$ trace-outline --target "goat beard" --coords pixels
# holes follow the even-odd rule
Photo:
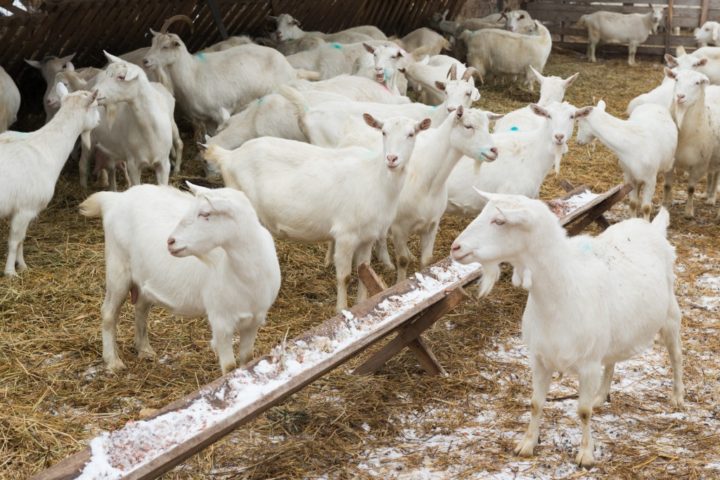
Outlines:
[[[679,105],[675,101],[673,104],[672,115],[674,118],[679,131],[682,127],[683,121],[688,109],[687,106]]]
[[[556,175],[560,175],[560,170],[561,160],[564,153],[566,153],[568,148],[566,144],[561,145],[555,145],[554,158],[554,170]]]

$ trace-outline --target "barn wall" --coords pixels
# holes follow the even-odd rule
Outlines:
[[[598,2],[587,0],[535,0],[527,5],[527,9],[533,17],[544,22],[553,35],[553,42],[557,46],[585,51],[587,43],[586,29],[575,27],[575,23],[582,15],[599,10],[614,11],[624,13],[645,13],[649,11],[648,2],[628,2],[608,1]],[[639,53],[660,54],[674,50],[679,46],[683,46],[690,50],[697,46],[692,35],[693,29],[700,26],[706,19],[720,19],[720,0],[674,0],[672,8],[666,8],[666,26],[655,35],[651,35],[639,49]],[[608,46],[599,48],[605,49],[627,51],[625,46]],[[668,0],[658,0],[651,3],[656,6],[668,5]],[[677,26],[680,30],[680,35],[674,34]]]
[[[40,59],[49,55],[65,55],[76,51],[75,63],[80,66],[104,64],[101,50],[105,49],[113,53],[123,53],[150,44],[149,28],[158,29],[166,18],[176,14],[185,14],[194,19],[195,28],[191,34],[180,22],[173,26],[173,30],[181,34],[192,52],[221,39],[213,22],[210,10],[205,0],[46,0],[40,12],[29,14],[18,13],[0,18],[0,64],[14,77],[26,69],[23,58]],[[231,34],[247,33],[260,36],[275,26],[266,19],[268,14],[290,13],[301,21],[305,29],[312,30],[333,31],[360,24],[375,24],[389,34],[403,34],[417,27],[426,25],[433,13],[447,9],[454,15],[463,2],[456,0],[217,0],[226,26]]]

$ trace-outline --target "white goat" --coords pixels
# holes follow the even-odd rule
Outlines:
[[[368,43],[364,43],[363,45],[368,53],[372,55],[372,63],[371,74],[376,81],[385,86],[392,92],[401,95],[406,95],[408,81],[400,70],[406,58],[412,57],[405,50],[395,45],[387,45],[373,46]],[[362,72],[356,72],[356,74],[362,74]]]
[[[635,56],[637,47],[645,41],[651,33],[655,34],[663,18],[664,7],[653,7],[652,4],[648,4],[652,10],[644,14],[637,13],[625,14],[616,12],[598,11],[581,16],[577,23],[577,27],[586,27],[588,31],[588,38],[587,57],[592,62],[596,62],[595,50],[598,43],[615,43],[628,44],[628,65],[635,65]]]
[[[515,454],[531,457],[538,442],[540,420],[553,372],[577,374],[579,378],[578,414],[583,430],[576,461],[580,466],[589,468],[595,463],[591,424],[592,410],[605,402],[610,389],[615,364],[630,358],[652,343],[654,337],[659,332],[669,353],[674,383],[671,401],[673,406],[683,408],[684,398],[680,336],[681,313],[674,291],[674,249],[666,239],[669,213],[662,208],[651,224],[639,219],[626,220],[610,227],[597,237],[581,236],[570,238],[544,202],[513,195],[483,194],[488,205],[452,244],[452,258],[462,263],[480,262],[483,266],[506,262],[523,267],[531,278],[526,285],[529,295],[522,319],[522,338],[528,347],[533,386],[530,423],[526,432],[515,448]]]
[[[98,102],[115,110],[114,118],[110,118],[112,110],[108,110],[102,127],[93,136],[101,149],[110,156],[125,161],[132,185],[141,183],[141,171],[143,167],[154,168],[158,184],[168,185],[170,170],[169,156],[173,146],[173,139],[180,141],[173,115],[174,109],[174,99],[162,85],[149,81],[142,68],[104,52],[110,63],[104,72],[100,74],[94,87],[98,94]],[[179,155],[176,159],[175,171],[179,171],[182,157],[182,142],[174,146]],[[115,187],[113,180],[110,186]]]
[[[75,53],[62,57],[49,56],[40,61],[36,60],[31,60],[25,59],[25,62],[32,67],[38,69],[41,73],[46,83],[46,90],[43,99],[43,105],[46,115],[46,122],[50,120],[60,107],[60,104],[52,104],[48,103],[48,95],[55,90],[54,78],[57,73],[66,69],[71,63]]]
[[[381,30],[374,26],[369,25],[353,27],[335,33],[311,32],[302,30],[300,22],[289,14],[283,13],[276,17],[272,16],[267,17],[276,21],[277,25],[276,36],[281,41],[297,40],[306,37],[316,37],[328,42],[351,43],[375,39],[380,40],[386,40],[387,38]]]
[[[694,35],[697,42],[701,47],[705,47],[709,44],[716,45],[720,44],[720,23],[716,21],[706,21],[701,27],[695,30]]]
[[[450,42],[440,34],[426,27],[421,27],[398,39],[392,39],[401,47],[411,53],[416,50],[422,48],[424,53],[428,55],[437,55],[442,51],[451,49]]]
[[[707,76],[711,84],[720,84],[720,47],[702,47],[697,49],[690,54],[686,53],[683,47],[678,47],[677,52],[677,57],[667,54],[664,56],[668,67],[683,70],[692,69]]]
[[[627,121],[613,116],[605,111],[605,102],[601,100],[595,108],[591,106],[578,109],[574,115],[578,123],[577,142],[581,145],[589,144],[596,137],[616,155],[624,176],[624,182],[632,184],[633,190],[629,193],[631,212],[638,217],[642,213],[644,219],[649,221],[652,208],[652,202],[658,174],[662,172],[665,176],[673,167],[678,140],[677,128],[669,111],[662,106],[651,104],[642,105],[635,109]]]
[[[554,76],[544,76],[538,72],[532,67],[530,67],[531,71],[538,82],[540,86],[540,98],[536,104],[543,107],[555,102],[562,102],[564,98],[566,90],[572,85],[579,75],[579,72],[565,79]],[[542,118],[538,116],[531,110],[530,105],[520,109],[507,113],[495,123],[494,132],[521,131],[529,131],[540,127],[542,123]]]
[[[363,43],[342,44],[335,42],[330,43],[323,43],[314,48],[306,50],[287,56],[287,60],[294,68],[317,72],[320,79],[330,79],[336,76],[344,74],[353,74],[357,68],[359,61],[364,57],[368,57],[368,52]],[[374,41],[372,45],[380,46],[391,42]]]
[[[56,87],[61,90],[61,108],[47,124],[35,132],[18,136],[6,142],[0,142],[0,169],[3,173],[0,177],[0,218],[10,217],[10,226],[8,244],[8,255],[4,273],[10,276],[16,275],[16,268],[21,271],[26,269],[23,252],[23,245],[29,223],[46,207],[52,198],[58,177],[80,134],[94,128],[99,123],[99,114],[94,95],[86,91],[69,94],[63,85]]]
[[[548,29],[537,21],[535,21],[538,31],[537,35],[529,35],[495,29],[487,29],[474,32],[464,32],[463,37],[467,45],[468,53],[468,65],[474,67],[478,72],[480,78],[484,78],[487,73],[510,75],[525,75],[525,84],[532,92],[533,88],[533,73],[529,70],[530,65],[542,73],[552,48],[552,40]]]
[[[446,98],[442,105],[433,107],[418,103],[394,105],[366,102],[339,101],[323,103],[310,107],[304,97],[291,88],[283,87],[280,92],[289,99],[295,107],[301,130],[312,144],[328,147],[335,147],[352,145],[367,146],[367,133],[372,133],[371,126],[363,124],[361,120],[363,113],[369,113],[374,116],[386,117],[397,115],[418,120],[428,117],[437,125],[447,117],[447,113],[454,111],[459,106],[468,107],[481,96],[474,85],[473,77],[469,74],[465,79],[448,81],[444,85]]]
[[[212,347],[217,354],[223,374],[236,367],[232,341],[236,329],[241,333],[239,359],[241,365],[251,359],[255,337],[279,291],[281,276],[273,239],[262,225],[246,196],[240,192],[230,189],[211,190],[187,183],[195,196],[171,188],[148,185],[136,186],[122,193],[100,192],[92,195],[80,205],[80,214],[90,217],[102,216],[105,234],[106,292],[101,311],[102,321],[103,357],[108,370],[114,371],[125,367],[118,354],[116,331],[120,310],[130,291],[135,310],[135,347],[140,358],[153,358],[155,353],[150,345],[147,330],[147,317],[152,305],[162,305],[177,315],[188,316],[207,315],[212,331]]]
[[[357,264],[369,262],[373,243],[386,233],[395,216],[401,189],[406,177],[407,163],[412,153],[417,133],[428,128],[431,122],[428,118],[419,122],[405,118],[394,117],[381,122],[366,113],[365,122],[383,131],[383,153],[377,152],[361,147],[330,149],[289,140],[265,137],[249,141],[237,150],[230,152],[216,146],[210,146],[205,155],[207,161],[219,164],[226,185],[244,191],[255,207],[262,222],[276,237],[308,242],[335,242],[334,259],[337,281],[337,311],[347,308],[347,288],[352,270],[353,258]],[[358,301],[363,300],[368,294],[361,282],[358,291]]]
[[[19,90],[12,79],[2,67],[0,67],[0,133],[4,132],[16,121],[18,112],[20,107],[21,98]]]
[[[451,57],[443,55],[436,55],[432,57],[427,57],[420,61],[413,61],[413,59],[406,59],[401,65],[398,70],[406,76],[409,84],[416,90],[420,92],[420,102],[432,105],[437,105],[443,102],[445,98],[443,88],[445,79],[456,80],[458,76],[467,79],[467,75],[471,75],[474,71],[474,69],[469,72],[465,65]]]
[[[231,36],[226,39],[222,40],[207,47],[199,51],[205,53],[210,53],[222,51],[237,46],[249,44],[253,43],[252,39],[248,36],[244,35],[238,36]]]
[[[676,72],[666,68],[664,74],[675,81],[673,102],[671,108],[671,113],[679,131],[674,169],[666,172],[663,203],[668,207],[672,202],[672,185],[675,171],[688,171],[687,198],[685,216],[691,219],[694,215],[694,194],[696,183],[709,171],[707,196],[709,203],[715,203],[717,180],[717,171],[720,166],[720,86],[710,86],[708,78],[703,74],[690,70],[683,70]]]
[[[500,115],[473,109],[464,109],[462,105],[448,115],[439,126],[420,135],[408,166],[408,177],[402,188],[396,216],[390,228],[390,236],[396,251],[397,283],[405,279],[410,258],[408,242],[412,234],[420,234],[420,265],[423,269],[432,262],[434,245],[441,218],[446,208],[448,196],[447,183],[448,177],[459,160],[465,155],[478,162],[493,161],[499,156],[489,132],[489,122]],[[386,263],[387,252],[381,250],[379,257]]]
[[[186,113],[194,120],[209,123],[214,127],[222,123],[221,108],[231,111],[239,110],[253,100],[272,92],[280,85],[296,79],[301,75],[287,61],[282,54],[273,49],[251,44],[234,47],[223,51],[204,54],[191,55],[180,38],[174,34],[153,32],[152,46],[144,60],[144,65],[149,68],[164,67],[172,83],[177,102]]]
[[[491,163],[484,163],[479,169],[473,159],[465,157],[459,162],[451,174],[448,182],[449,196],[447,212],[452,214],[470,216],[476,215],[485,207],[482,198],[475,194],[473,187],[479,188],[484,191],[524,195],[536,199],[544,179],[554,166],[556,172],[559,172],[561,156],[568,150],[567,142],[572,136],[575,121],[573,117],[576,109],[571,104],[554,102],[544,107],[531,104],[531,110],[542,119],[542,124],[538,129],[527,131],[493,133],[493,140],[499,152],[498,159]]]

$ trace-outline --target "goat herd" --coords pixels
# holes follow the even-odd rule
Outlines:
[[[485,270],[481,291],[487,295],[499,275],[500,262],[514,266],[513,282],[530,291],[521,329],[530,351],[533,382],[530,426],[515,452],[530,456],[538,440],[540,415],[553,370],[579,375],[579,414],[584,432],[577,461],[582,466],[594,465],[590,420],[593,406],[602,405],[609,391],[615,362],[629,358],[659,332],[668,348],[674,372],[673,405],[683,405],[682,360],[679,337],[680,311],[674,293],[674,252],[665,236],[670,214],[664,209],[649,223],[657,175],[664,173],[664,205],[670,205],[674,171],[689,171],[686,215],[692,218],[694,185],[707,175],[708,200],[714,204],[720,165],[720,101],[720,81],[720,47],[703,47],[691,54],[668,55],[663,84],[630,102],[627,121],[605,112],[605,103],[577,108],[562,100],[578,73],[566,79],[541,75],[553,44],[547,29],[523,10],[455,23],[438,18],[439,29],[456,33],[450,40],[425,27],[391,41],[374,26],[357,27],[333,34],[303,31],[290,14],[279,15],[271,48],[237,36],[191,55],[178,35],[166,31],[174,20],[191,21],[178,15],[153,34],[152,46],[119,56],[106,53],[108,67],[74,69],[71,56],[27,62],[40,69],[49,86],[44,98],[47,125],[32,133],[7,131],[0,136],[0,216],[10,218],[6,277],[26,268],[22,247],[29,223],[49,204],[62,168],[80,138],[80,184],[87,187],[90,159],[95,158],[94,174],[116,191],[116,171],[124,172],[130,190],[92,193],[80,206],[81,215],[103,218],[106,254],[106,294],[102,309],[103,358],[109,371],[124,367],[116,346],[116,322],[128,292],[135,307],[135,347],[140,356],[153,356],[145,321],[152,305],[161,305],[180,315],[209,316],[213,345],[224,373],[236,366],[232,337],[240,331],[240,364],[251,358],[255,337],[278,293],[282,277],[272,237],[328,244],[327,262],[336,266],[338,311],[348,307],[347,288],[354,263],[370,262],[374,245],[380,260],[405,279],[411,256],[407,241],[416,233],[420,238],[420,266],[428,266],[443,213],[477,217],[453,243],[451,254],[459,263],[480,262]],[[597,138],[617,155],[625,180],[635,187],[629,198],[632,212],[644,218],[623,221],[596,237],[568,238],[549,209],[537,199],[543,179],[553,167],[558,171],[576,122],[580,144]],[[589,58],[594,61],[597,41],[629,42],[631,65],[637,47],[661,21],[663,11],[653,7],[647,15],[596,12],[580,20],[589,30]],[[175,103],[205,137],[203,154],[209,175],[220,174],[227,188],[211,189],[189,184],[191,194],[167,187],[171,171],[180,172],[184,148],[174,119]],[[474,78],[522,75],[527,85],[540,84],[539,102],[503,115],[471,107],[480,97]],[[16,115],[20,99],[12,80],[3,72],[0,128],[5,131]],[[468,64],[439,52],[453,43],[466,45]],[[159,186],[140,185],[142,169],[153,169]],[[411,102],[405,95],[409,85],[418,92],[422,103]],[[387,252],[387,236],[394,246],[395,263]],[[358,301],[368,295],[360,283]]]

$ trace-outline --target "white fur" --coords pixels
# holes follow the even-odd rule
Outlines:
[[[458,161],[465,155],[477,162],[492,161],[498,156],[489,131],[489,120],[496,118],[495,114],[473,109],[465,109],[461,106],[449,114],[445,113],[446,119],[437,127],[421,134],[408,166],[408,177],[402,189],[395,219],[390,228],[390,234],[395,248],[397,271],[397,282],[405,280],[410,257],[408,242],[411,236],[417,233],[420,237],[420,266],[425,269],[432,261],[434,245],[440,222],[448,201],[447,179]],[[380,252],[380,258],[387,263],[387,253],[385,243],[380,243],[386,250]]]
[[[695,30],[694,35],[695,39],[702,48],[709,44],[716,45],[720,44],[720,23],[716,21],[706,21],[701,27]]]
[[[454,110],[460,105],[467,108],[481,96],[474,85],[474,80],[470,77],[469,79],[448,81],[444,85],[446,98],[442,105],[433,107],[418,103],[392,105],[379,103],[344,101],[323,103],[309,107],[303,96],[290,88],[283,87],[280,92],[289,99],[295,107],[300,121],[300,126],[311,143],[322,146],[331,147],[354,145],[367,145],[368,134],[372,134],[372,129],[362,122],[362,113],[369,113],[374,116],[385,117],[398,115],[419,120],[428,116],[437,126],[447,117],[447,113]]]
[[[5,132],[16,121],[21,101],[20,92],[12,79],[2,67],[0,67],[0,133]]]
[[[381,40],[386,40],[387,38],[381,30],[374,26],[368,25],[353,27],[334,33],[330,33],[303,31],[300,27],[300,23],[289,14],[284,13],[274,18],[277,23],[276,36],[281,41],[298,40],[307,37],[316,37],[328,42],[350,43],[374,39]]]
[[[533,75],[529,68],[531,66],[541,73],[551,52],[552,44],[551,36],[547,28],[537,21],[535,21],[538,31],[537,35],[529,35],[495,29],[485,29],[470,33],[466,31],[463,35],[463,39],[466,43],[468,51],[468,65],[475,68],[482,79],[489,73],[507,75],[524,75],[526,85],[532,92],[533,88]]]
[[[452,214],[475,216],[484,208],[484,200],[475,193],[473,187],[489,192],[519,194],[534,198],[538,196],[543,180],[553,167],[559,171],[561,157],[567,150],[567,142],[573,134],[575,109],[571,104],[554,102],[545,107],[533,107],[533,111],[541,118],[542,127],[529,131],[494,133],[493,140],[500,156],[493,163],[484,163],[479,167],[474,160],[466,157],[462,158],[451,174],[448,183],[449,196],[447,212]]]
[[[50,120],[60,107],[59,102],[48,100],[48,96],[55,91],[55,86],[54,79],[56,74],[66,69],[73,64],[71,62],[75,54],[74,53],[63,57],[57,57],[53,56],[47,57],[42,60],[31,60],[25,59],[25,62],[32,67],[38,69],[41,73],[46,83],[46,90],[43,97],[43,105],[46,115],[46,123]]]
[[[554,76],[544,76],[538,72],[532,67],[530,67],[531,71],[538,82],[540,86],[540,97],[536,105],[546,106],[554,102],[562,102],[566,91],[578,77],[579,73],[574,74],[566,79]],[[512,131],[529,131],[540,127],[542,123],[542,118],[538,116],[531,110],[530,105],[508,113],[495,123],[494,132],[498,133]]]
[[[90,130],[98,124],[99,116],[97,105],[92,95],[85,91],[67,94],[64,86],[59,86],[63,92],[60,109],[44,127],[28,134],[13,134],[13,138],[0,143],[0,169],[3,173],[0,177],[0,218],[10,217],[7,261],[4,271],[5,275],[16,275],[16,266],[20,271],[26,268],[23,253],[23,244],[29,223],[46,207],[52,198],[58,177],[80,134]]]
[[[365,120],[384,131],[383,153],[360,147],[337,149],[320,147],[296,141],[267,137],[251,140],[232,152],[216,146],[209,147],[205,156],[208,161],[219,164],[226,185],[244,191],[254,205],[262,222],[279,238],[288,238],[305,242],[335,242],[334,257],[338,291],[336,307],[340,310],[347,307],[347,287],[354,257],[356,263],[369,262],[372,244],[386,233],[395,216],[400,192],[418,131],[429,127],[429,120],[418,122],[406,118],[394,117],[381,122],[368,115]],[[361,283],[358,294],[359,300],[365,299],[367,292]]]
[[[154,33],[152,45],[144,60],[144,65],[149,68],[163,67],[172,83],[177,103],[191,119],[208,124],[214,127],[222,123],[221,108],[231,112],[238,111],[253,100],[272,92],[278,86],[298,78],[298,73],[287,61],[283,55],[273,49],[252,44],[238,46],[223,51],[191,55],[180,38],[174,34]]]
[[[596,137],[616,155],[624,176],[624,182],[632,184],[633,190],[629,193],[631,210],[636,215],[642,214],[645,220],[649,221],[652,208],[652,202],[658,174],[665,174],[673,168],[675,153],[678,141],[677,128],[669,111],[662,106],[651,104],[642,105],[635,109],[627,121],[615,117],[605,111],[605,103],[601,100],[596,107],[587,107],[577,110],[575,116],[578,123],[577,142],[582,145],[589,143]]]
[[[420,100],[424,103],[432,105],[437,105],[442,103],[445,98],[442,85],[438,85],[438,82],[442,84],[448,80],[450,69],[455,66],[455,78],[450,78],[450,80],[455,80],[464,76],[467,69],[463,63],[451,57],[444,55],[436,55],[416,62],[412,59],[407,60],[401,69],[407,78],[408,83],[416,90],[420,91]]]
[[[155,172],[158,185],[168,185],[170,170],[170,152],[175,146],[176,156],[175,170],[179,171],[181,165],[182,145],[174,119],[174,99],[166,89],[159,84],[150,82],[142,68],[106,53],[110,63],[105,70],[95,80],[94,88],[98,93],[98,102],[106,107],[101,123],[92,133],[92,144],[117,163],[124,162],[127,168],[131,184],[136,185],[141,182],[141,172],[143,168],[152,168]],[[81,181],[86,178],[88,159],[92,149],[83,144],[83,154],[81,158]],[[116,190],[114,168],[110,174],[112,190]]]
[[[436,55],[445,50],[449,50],[451,46],[449,41],[440,34],[426,27],[421,27],[411,32],[399,39],[394,40],[396,43],[407,51],[412,53],[414,51],[421,48],[424,53],[428,55]]]
[[[152,305],[162,305],[177,315],[188,316],[207,315],[212,331],[212,345],[218,356],[223,374],[236,366],[232,343],[233,333],[239,329],[241,333],[239,358],[241,365],[251,359],[255,337],[278,293],[280,285],[280,270],[272,237],[260,223],[250,203],[243,193],[228,189],[211,190],[190,185],[196,196],[167,187],[144,185],[134,187],[122,193],[102,192],[94,194],[80,205],[81,213],[86,216],[102,216],[105,233],[106,293],[102,308],[103,359],[109,371],[125,367],[117,350],[116,331],[120,310],[130,291],[135,302],[135,347],[140,357],[153,357],[155,353],[150,345],[147,333],[147,316]]]
[[[625,14],[616,12],[598,11],[581,16],[577,23],[578,27],[586,27],[588,31],[588,42],[587,57],[592,62],[596,62],[595,51],[598,42],[628,44],[628,65],[634,65],[637,47],[645,41],[651,33],[656,33],[657,29],[663,18],[665,6],[655,7],[650,6],[651,10],[644,14],[637,13]]]
[[[609,392],[615,363],[629,359],[650,345],[658,331],[668,350],[673,370],[674,387],[671,399],[674,406],[682,407],[684,394],[680,337],[681,312],[674,293],[674,250],[665,237],[670,215],[663,208],[651,223],[638,219],[627,220],[612,226],[596,237],[580,236],[569,238],[555,216],[543,202],[512,195],[486,194],[487,207],[452,244],[452,257],[462,263],[479,262],[484,266],[505,262],[522,266],[533,274],[529,294],[522,320],[522,337],[528,347],[533,380],[530,422],[526,433],[517,445],[515,453],[522,456],[531,456],[538,441],[540,419],[553,372],[571,373],[579,377],[578,413],[581,421],[582,438],[576,460],[580,466],[590,467],[595,463],[590,422],[593,407],[603,405]]]
[[[672,185],[675,172],[688,171],[688,195],[685,212],[685,216],[690,218],[694,216],[694,192],[697,182],[709,172],[707,193],[709,202],[714,204],[716,196],[718,171],[720,167],[720,86],[710,86],[707,76],[692,70],[683,70],[676,72],[666,69],[666,75],[674,80],[673,102],[671,108],[671,113],[679,131],[677,149],[674,168],[665,175],[664,197],[663,201],[666,206],[672,203]]]

